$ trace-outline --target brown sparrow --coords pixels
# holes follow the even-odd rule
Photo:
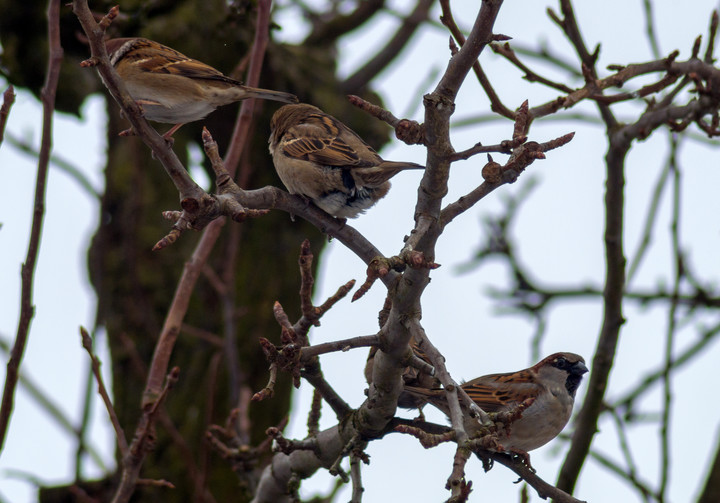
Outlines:
[[[106,45],[111,63],[125,83],[131,96],[142,108],[147,119],[158,122],[176,124],[164,137],[169,138],[182,124],[202,119],[220,106],[250,98],[258,98],[293,103],[299,101],[293,94],[244,86],[239,82],[226,76],[211,66],[190,58],[171,48],[146,38],[118,38],[107,40]]]
[[[412,366],[408,366],[403,370],[402,377],[404,386],[411,389],[418,388],[426,388],[430,389],[438,387],[441,385],[440,381],[433,375]],[[423,396],[403,390],[398,398],[398,407],[409,409],[420,409],[429,401]],[[368,385],[373,382],[374,357],[378,350],[374,345],[370,350],[366,362],[364,372]],[[430,361],[419,347],[415,339],[411,337],[410,346],[415,356],[431,365]]]
[[[313,201],[319,207],[337,218],[353,218],[372,206],[389,192],[390,184],[389,179],[400,171],[407,169],[424,169],[424,166],[413,163],[385,161],[353,131],[337,119],[308,104],[294,104],[281,107],[272,117],[269,147],[276,170],[281,180],[291,194],[298,194]]]
[[[460,385],[473,401],[486,412],[509,412],[521,405],[526,406],[520,417],[498,432],[498,441],[506,451],[525,452],[541,447],[557,436],[563,430],[571,415],[575,395],[583,376],[588,370],[581,356],[571,353],[556,353],[547,357],[532,367],[515,372],[482,376]],[[447,414],[449,410],[444,390],[413,387],[405,387],[406,391],[432,404]],[[466,414],[465,427],[471,437],[479,430],[480,422]]]

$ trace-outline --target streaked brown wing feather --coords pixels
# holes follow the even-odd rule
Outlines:
[[[241,83],[226,76],[216,69],[206,64],[188,57],[181,53],[167,46],[162,46],[162,49],[156,49],[152,46],[144,47],[143,60],[138,63],[138,67],[144,71],[171,74],[196,79],[213,80],[217,80],[233,84],[239,84]]]
[[[533,380],[531,375],[525,371],[520,373],[494,374],[481,377],[463,384],[463,388],[471,399],[486,412],[497,412],[507,410],[529,398],[537,397],[541,389]]]
[[[313,114],[305,118],[302,123],[293,126],[284,134],[282,147],[284,154],[295,158],[312,161],[325,166],[342,167],[363,167],[372,165],[372,163],[362,160],[354,149],[339,136],[340,130],[327,115]]]

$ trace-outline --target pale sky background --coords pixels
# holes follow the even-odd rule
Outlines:
[[[507,268],[496,261],[462,275],[457,268],[469,260],[483,238],[482,216],[500,212],[505,196],[518,193],[533,175],[540,183],[525,201],[512,231],[522,261],[540,283],[555,286],[584,284],[601,285],[605,270],[602,243],[605,139],[602,128],[563,121],[538,121],[532,127],[529,139],[542,142],[574,130],[577,136],[567,147],[549,152],[547,160],[535,162],[516,184],[502,187],[448,227],[439,244],[436,260],[441,264],[423,298],[423,324],[432,341],[446,354],[448,367],[457,381],[484,374],[517,370],[533,364],[529,342],[535,330],[527,318],[499,313],[487,290],[507,285]],[[78,335],[78,326],[92,327],[96,299],[88,284],[85,255],[97,222],[98,204],[66,174],[51,168],[48,184],[47,209],[34,292],[36,311],[22,369],[75,423],[79,421],[88,363]],[[75,443],[20,387],[6,447],[0,458],[0,499],[17,503],[37,500],[29,475],[48,485],[72,480]],[[675,405],[671,423],[672,471],[668,501],[694,500],[718,441],[718,419],[715,406],[703,414],[702,404],[715,402],[701,394],[704,381],[714,382],[720,347],[716,341],[672,382]],[[453,444],[426,451],[413,438],[393,434],[367,448],[372,464],[363,468],[364,502],[403,498],[414,501],[443,501],[449,496],[444,486],[452,467]],[[683,211],[679,228],[690,265],[717,291],[720,241],[718,147],[686,141],[680,151]],[[0,178],[7,189],[0,201],[0,250],[0,337],[12,341],[17,327],[20,287],[19,271],[26,254],[37,162],[4,143],[0,149]],[[642,0],[575,3],[576,14],[589,48],[602,41],[601,68],[653,59],[644,32]],[[433,69],[444,70],[448,60],[447,33],[436,27],[424,27],[394,65],[374,82],[392,112],[422,121],[421,96],[436,85],[418,88]],[[618,397],[661,364],[667,324],[667,310],[625,303],[625,325],[607,395]],[[104,112],[102,99],[92,96],[83,107],[83,120],[55,115],[54,152],[80,168],[99,192],[102,188]],[[648,200],[668,150],[667,133],[662,131],[635,145],[628,159],[625,244],[627,257],[632,260],[642,231]],[[394,178],[391,193],[367,214],[350,223],[387,255],[396,254],[411,227],[419,173],[402,173]],[[570,351],[582,354],[590,364],[602,318],[600,299],[573,302],[552,310],[541,352]],[[663,56],[678,48],[686,60],[697,35],[706,37],[710,14],[717,2],[696,0],[678,8],[676,1],[654,1],[656,27]],[[557,53],[573,54],[544,9],[557,7],[556,2],[505,2],[494,29],[527,46],[545,42]],[[313,343],[375,333],[385,291],[379,283],[359,302],[341,301],[310,334]],[[670,284],[673,272],[669,234],[671,194],[665,191],[650,253],[630,287]],[[505,104],[512,108],[529,98],[531,107],[557,97],[557,93],[522,80],[518,71],[486,50],[481,60]],[[325,376],[353,407],[363,402],[365,349],[323,357]],[[323,253],[316,297],[319,303],[348,279],[364,280],[365,265],[335,240]],[[348,74],[381,46],[398,22],[386,15],[341,42],[341,72]],[[575,496],[595,502],[640,500],[625,483],[590,460],[586,462]],[[466,472],[474,487],[470,500],[516,501],[519,497],[515,474],[499,465],[486,475],[476,459],[470,460]],[[627,429],[641,480],[655,482],[659,468],[659,428],[654,424]],[[21,90],[10,116],[7,132],[40,143],[41,106],[32,96]],[[454,148],[461,151],[479,141],[490,145],[512,136],[509,121],[453,129]],[[453,165],[447,202],[451,202],[480,184],[484,155]],[[532,453],[532,462],[543,479],[554,483],[567,446],[559,439]],[[487,99],[471,74],[458,97],[455,121],[488,111]],[[98,397],[93,412],[94,445],[112,469],[114,439]],[[295,411],[288,435],[303,438],[312,389],[305,382],[295,397]],[[615,427],[606,417],[592,447],[622,464]],[[381,153],[387,159],[424,162],[424,148],[394,142]],[[307,27],[290,13],[276,18],[285,40],[299,40]],[[479,2],[453,2],[456,21],[469,29]],[[333,483],[324,471],[303,485],[303,496],[327,491]],[[703,326],[689,325],[677,332],[676,349],[681,350],[696,341]],[[658,386],[641,401],[644,412],[660,412],[661,394]],[[321,427],[336,424],[331,410],[325,407]],[[389,1],[398,11],[406,12],[412,0]],[[87,476],[102,476],[102,469],[88,461]],[[444,424],[444,416],[427,408],[428,418]],[[101,335],[98,353],[107,362],[105,339]],[[697,319],[708,326],[718,323],[717,315]],[[587,382],[579,389],[578,402],[584,399]],[[337,501],[350,498],[348,486]],[[595,113],[590,103],[577,108]],[[638,109],[626,108],[629,121]],[[541,501],[531,489],[531,501]],[[347,332],[349,318],[355,331]]]

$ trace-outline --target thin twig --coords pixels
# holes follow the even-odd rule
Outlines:
[[[82,346],[87,352],[91,359],[92,371],[98,386],[98,391],[104,403],[114,429],[122,460],[129,454],[129,449],[128,444],[111,400],[104,383],[100,369],[100,360],[94,353],[92,339],[85,328],[81,326],[80,331],[82,342]]]
[[[508,108],[503,104],[498,96],[478,60],[475,60],[472,66],[474,72],[483,89],[490,100],[491,104],[491,110],[496,113],[509,119],[514,120],[515,116],[513,111]],[[449,0],[441,0],[440,3],[442,10],[441,22],[448,28],[454,38],[461,47],[465,45],[466,39],[454,20],[450,6]]]
[[[145,407],[129,450],[129,456],[123,460],[122,474],[111,503],[128,503],[135,490],[144,458],[154,442],[154,424],[165,400],[169,392],[174,386],[179,376],[179,367],[173,367],[166,377],[166,381],[156,400]]]
[[[654,501],[663,501],[659,496],[657,492],[651,489],[648,483],[642,481],[634,474],[630,473],[608,457],[595,450],[591,450],[589,456],[611,472],[614,473],[622,479],[626,481],[636,489],[645,501],[649,501],[651,497]]]
[[[89,8],[86,0],[73,0],[73,11],[77,17],[87,37],[92,56],[80,65],[84,67],[96,67],[102,78],[103,82],[130,122],[133,130],[142,141],[151,149],[155,158],[160,162],[179,192],[181,201],[199,201],[206,195],[204,190],[194,182],[167,141],[151,126],[143,116],[141,108],[128,92],[123,80],[119,76],[110,61],[105,44],[104,37],[105,30],[116,16],[119,10],[117,6],[112,8],[106,16],[98,24]]]
[[[258,0],[257,5],[257,17],[255,27],[255,31],[246,82],[249,87],[258,87],[260,76],[269,38],[270,14],[272,0]],[[241,154],[245,149],[256,105],[256,99],[242,100],[239,112],[225,157],[225,166],[231,177],[235,178]],[[240,175],[238,182],[240,186],[246,187],[252,172],[252,163],[247,163],[247,167]]]
[[[19,387],[33,400],[35,405],[45,414],[50,417],[65,434],[71,437],[76,437],[78,444],[78,448],[76,452],[81,452],[89,456],[99,469],[108,474],[109,470],[99,451],[91,444],[85,444],[84,441],[83,429],[76,426],[59,404],[55,402],[53,397],[50,396],[24,372],[20,372],[19,377]],[[0,351],[4,357],[10,354],[10,348],[6,340],[0,339]],[[92,385],[92,370],[89,370],[90,385]],[[79,481],[79,475],[75,477]]]
[[[659,43],[655,29],[655,25],[653,17],[653,5],[651,0],[643,0],[643,10],[645,17],[645,22],[647,38],[654,58],[659,58],[661,53],[659,47]]]
[[[624,478],[633,483],[637,480],[637,466],[633,458],[627,434],[623,420],[617,410],[611,409],[609,411],[612,417],[616,427],[621,451],[625,460],[626,467],[621,468],[618,466],[613,470]],[[641,496],[646,503],[649,503],[649,494],[642,490],[640,490]]]
[[[334,389],[325,379],[319,369],[314,366],[308,366],[305,370],[301,371],[301,375],[314,387],[333,410],[339,421],[352,412],[352,408]]]
[[[570,93],[574,90],[563,83],[555,82],[538,74],[525,65],[517,56],[508,42],[501,44],[491,44],[490,47],[496,54],[499,54],[505,58],[518,68],[524,72],[524,79],[530,82],[537,82],[553,89],[558,90],[564,93]]]
[[[21,269],[22,284],[21,289],[20,315],[15,340],[8,363],[0,410],[0,452],[2,452],[14,403],[14,396],[18,380],[20,366],[28,338],[31,321],[34,315],[32,292],[36,264],[38,257],[45,211],[45,195],[50,154],[52,146],[52,127],[56,93],[63,53],[60,41],[59,22],[60,0],[49,0],[47,9],[49,50],[46,80],[41,92],[41,100],[43,104],[43,121],[41,146],[38,163],[32,223],[26,258]]]
[[[670,160],[668,160],[662,170],[654,187],[652,198],[649,205],[645,219],[645,224],[641,240],[628,269],[628,286],[634,277],[650,245],[653,229],[662,195],[668,179],[670,171]],[[673,156],[675,151],[678,147],[678,142],[671,133],[670,135],[671,157]]]
[[[611,405],[614,408],[624,408],[628,409],[627,413],[629,414],[634,404],[638,400],[663,378],[666,368],[662,367],[644,377],[638,385],[624,396],[620,398]],[[701,338],[673,359],[672,364],[672,369],[679,369],[706,350],[710,344],[714,343],[720,334],[720,323],[704,332]]]
[[[310,412],[309,411],[307,425],[308,433],[308,437],[316,437],[319,430],[319,423],[321,415],[322,401],[322,394],[316,389],[314,389]]]
[[[674,295],[668,310],[668,322],[664,352],[663,393],[662,413],[660,429],[661,462],[659,494],[659,501],[664,501],[669,481],[670,469],[670,416],[673,402],[672,383],[672,372],[673,352],[677,328],[678,304],[677,300],[680,290],[681,281],[684,276],[683,255],[680,245],[680,234],[679,230],[681,186],[680,168],[676,156],[672,154],[669,164],[673,177],[673,198],[671,227],[671,236],[672,256],[674,267],[673,290]],[[677,153],[675,148],[672,153]]]
[[[511,469],[537,491],[538,495],[543,499],[551,498],[554,503],[586,503],[581,500],[575,498],[561,489],[553,486],[539,477],[535,471],[526,465],[520,457],[516,456],[515,457],[502,453],[490,453],[493,460]]]
[[[101,197],[100,193],[93,185],[90,179],[83,173],[81,169],[65,159],[56,154],[51,154],[50,159],[50,166],[58,169],[67,175],[86,191],[88,195],[99,201]],[[36,158],[40,155],[37,149],[30,143],[19,138],[8,132],[6,138],[9,144],[23,152]]]
[[[412,12],[403,18],[402,22],[397,31],[379,51],[353,74],[339,85],[347,92],[355,92],[367,86],[369,82],[391,63],[408,43],[409,39],[421,24],[428,19],[430,10],[435,0],[416,0],[417,2]]]
[[[379,340],[377,335],[367,335],[354,337],[342,340],[334,341],[303,347],[301,351],[301,360],[308,360],[318,355],[341,351],[344,352],[354,348],[363,347],[368,347],[377,345]]]
[[[710,64],[714,64],[714,57],[713,57],[718,26],[720,19],[718,15],[718,11],[714,10],[711,17],[711,21],[709,31],[708,43],[705,54],[704,58],[704,62]]]
[[[353,11],[346,13],[342,13],[335,11],[332,17],[326,16],[320,16],[310,10],[306,5],[304,11],[305,16],[313,21],[312,28],[303,42],[303,46],[320,45],[327,45],[334,44],[338,38],[356,29],[374,16],[378,11],[384,7],[384,0],[364,0],[366,1],[356,3],[357,7]]]
[[[351,453],[350,458],[350,472],[352,484],[352,490],[350,503],[361,503],[364,490],[362,482],[361,469],[361,457]]]
[[[15,99],[14,87],[10,84],[3,94],[3,102],[0,108],[0,144],[2,144],[4,137],[4,133],[9,114]]]

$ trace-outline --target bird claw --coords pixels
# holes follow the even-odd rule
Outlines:
[[[162,137],[165,141],[169,148],[171,148],[174,146],[174,142],[175,140],[172,136],[173,130],[171,130],[164,134]]]
[[[522,460],[523,464],[527,466],[532,473],[536,473],[536,468],[535,470],[530,461],[530,457],[529,453],[523,450],[519,449],[512,448],[507,451],[512,455],[518,456]]]

